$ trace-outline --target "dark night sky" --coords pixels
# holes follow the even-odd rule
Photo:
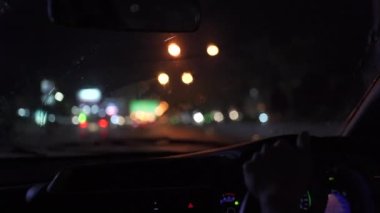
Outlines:
[[[202,1],[202,22],[198,32],[173,34],[165,33],[142,33],[112,32],[97,30],[73,29],[52,25],[47,20],[45,1],[11,0],[11,9],[0,17],[0,49],[1,93],[7,95],[11,91],[25,95],[39,93],[38,82],[45,77],[51,78],[57,81],[58,86],[69,93],[80,87],[88,85],[100,85],[109,92],[138,80],[153,78],[159,70],[163,69],[169,72],[178,72],[184,69],[191,69],[199,80],[198,89],[220,99],[233,96],[238,100],[243,98],[235,94],[243,94],[252,86],[258,87],[269,97],[273,91],[280,90],[292,98],[293,106],[302,102],[304,106],[299,108],[298,112],[309,111],[315,105],[329,103],[337,108],[345,104],[347,88],[355,94],[356,100],[363,88],[360,79],[362,75],[357,69],[359,60],[363,54],[366,37],[371,22],[366,3],[356,4],[354,0],[330,2],[326,0],[256,1],[252,7],[243,1],[220,1],[214,0]],[[184,51],[182,59],[175,62],[166,55],[164,39],[174,35]],[[221,55],[216,58],[210,58],[205,55],[204,48],[209,41],[217,43],[221,49]]]

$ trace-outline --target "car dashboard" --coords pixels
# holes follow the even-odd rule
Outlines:
[[[192,154],[136,160],[121,160],[107,159],[100,162],[94,162],[78,163],[68,166],[61,165],[56,175],[48,181],[42,181],[21,186],[0,188],[0,207],[7,212],[13,212],[17,210],[26,210],[64,212],[68,210],[91,210],[121,212],[224,212],[232,213],[239,211],[243,204],[246,192],[242,169],[243,163],[249,159],[254,151],[259,150],[260,144],[274,142],[279,138],[272,138],[260,142],[241,144],[225,148]],[[345,154],[337,154],[345,140],[340,138],[313,138],[319,141],[313,145],[314,172],[310,187],[300,199],[299,206],[299,212],[367,212],[366,208],[373,209],[373,200],[378,200],[379,182],[376,178],[378,173],[376,165],[371,157],[366,158],[359,154],[355,155],[349,152]],[[260,212],[260,207],[254,199],[249,202],[255,212]],[[356,167],[365,163],[368,168]]]

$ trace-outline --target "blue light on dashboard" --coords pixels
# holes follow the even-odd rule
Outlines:
[[[236,200],[235,194],[231,193],[226,193],[224,194],[223,194],[221,199],[220,200],[220,205],[234,203]]]
[[[328,200],[327,205],[325,211],[325,213],[337,213],[335,212],[344,213],[351,213],[351,211],[350,204],[348,200],[344,195],[345,193],[343,192],[341,193],[335,190],[332,190],[330,194],[328,196]]]

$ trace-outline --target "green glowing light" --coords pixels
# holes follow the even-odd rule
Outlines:
[[[235,206],[239,206],[240,205],[239,201],[235,201],[234,204]]]
[[[333,177],[329,177],[328,180],[330,181],[334,181],[336,179]]]
[[[130,112],[134,112],[138,111],[154,113],[156,109],[159,104],[159,101],[155,100],[133,100],[130,102],[129,109],[130,107]]]
[[[79,114],[78,119],[79,123],[85,123],[87,121],[87,117],[85,113],[83,113],[83,112]]]

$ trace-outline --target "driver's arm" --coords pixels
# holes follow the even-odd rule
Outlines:
[[[288,141],[284,140],[278,141],[274,144],[270,146],[266,145],[263,146],[260,152],[254,154],[251,160],[250,160],[244,164],[244,172],[245,182],[250,195],[258,199],[261,209],[263,213],[280,213],[284,212],[289,213],[298,211],[299,200],[302,195],[307,191],[307,187],[309,183],[311,171],[310,168],[309,141],[309,136],[307,133],[303,133],[297,137],[297,145],[293,145]]]

